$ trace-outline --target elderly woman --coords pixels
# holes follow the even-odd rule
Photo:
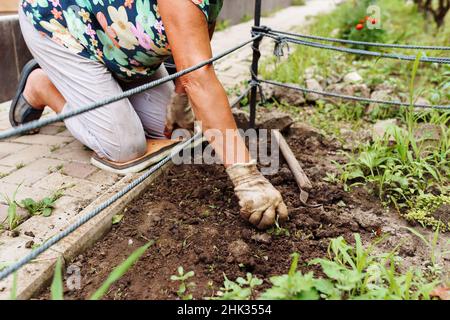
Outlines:
[[[212,57],[210,41],[223,0],[23,0],[19,14],[23,35],[30,50],[35,59],[25,66],[16,96],[11,106],[10,117],[11,123],[15,126],[40,118],[46,105],[57,113],[66,112],[117,94],[126,89],[166,76],[167,72],[162,63],[172,55],[178,70],[183,70]],[[142,169],[142,164],[148,165],[148,137],[162,149],[170,146],[172,142],[164,139],[165,128],[171,129],[188,125],[193,121],[189,100],[197,120],[202,123],[202,130],[218,155],[222,159],[227,172],[233,183],[241,208],[241,215],[257,227],[262,229],[272,226],[277,219],[281,221],[287,219],[287,209],[280,194],[258,170],[237,130],[225,91],[218,79],[211,64],[176,80],[175,85],[167,83],[142,93],[66,120],[65,124],[74,137],[95,152],[93,163],[105,169],[126,168]],[[222,139],[213,138],[206,133],[211,129],[222,134]]]

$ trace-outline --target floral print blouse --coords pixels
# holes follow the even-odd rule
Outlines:
[[[29,20],[38,31],[46,35],[75,53],[90,59],[103,63],[114,75],[123,80],[135,80],[152,75],[167,58],[172,55],[163,24],[158,9],[157,0],[22,0],[22,7]],[[213,23],[218,16],[223,4],[223,0],[191,0],[198,6],[205,15],[208,23]]]

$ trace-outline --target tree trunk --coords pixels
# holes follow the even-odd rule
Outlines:
[[[425,16],[430,15],[432,16],[438,28],[441,28],[445,22],[445,18],[447,14],[450,10],[450,0],[439,0],[438,5],[433,7],[433,0],[414,0],[419,10],[425,14]]]

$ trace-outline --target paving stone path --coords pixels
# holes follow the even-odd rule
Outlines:
[[[12,196],[17,190],[17,202],[27,198],[38,200],[50,196],[59,189],[66,187],[63,196],[56,201],[55,208],[50,217],[36,216],[29,216],[20,208],[18,214],[24,218],[18,227],[18,234],[14,237],[8,232],[0,232],[0,268],[27,254],[33,246],[38,245],[61,231],[81,215],[98,204],[100,200],[108,198],[121,187],[139,175],[132,175],[124,177],[102,171],[90,165],[91,152],[73,138],[62,122],[43,128],[38,135],[15,137],[0,142],[0,195]],[[62,256],[68,260],[109,229],[111,216],[139,194],[135,192],[74,234],[43,254],[36,260],[18,272],[18,298],[28,298],[51,276],[56,259]],[[307,17],[332,10],[338,0],[309,0],[306,6],[288,8],[262,20],[262,24],[283,30],[289,30],[307,23]],[[251,48],[247,47],[216,63],[216,69],[221,80],[227,89],[233,88],[242,81],[248,80],[250,76]],[[226,30],[216,33],[212,43],[214,53],[219,53],[249,38],[252,22],[248,22],[231,27]],[[0,104],[0,131],[10,128],[8,117],[9,103]],[[13,277],[0,281],[0,299],[8,299]],[[0,196],[0,223],[7,224],[8,207],[4,199]],[[266,38],[262,45],[262,54],[267,56],[273,53],[273,43]]]

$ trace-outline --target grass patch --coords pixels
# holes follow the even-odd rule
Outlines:
[[[440,214],[441,210],[443,215],[450,210],[450,196],[442,195],[437,196],[432,194],[425,194],[418,197],[415,204],[414,208],[408,211],[405,217],[407,220],[419,222],[423,227],[429,227],[433,229],[433,230],[450,231],[450,222],[447,218],[447,221],[443,221]]]
[[[432,274],[423,272],[417,268],[410,268],[405,272],[400,271],[402,258],[396,255],[396,250],[379,254],[375,253],[375,249],[384,239],[379,239],[367,248],[363,247],[359,234],[355,234],[355,244],[351,245],[345,241],[343,237],[339,237],[330,241],[328,252],[328,257],[309,261],[308,265],[318,265],[326,276],[322,278],[316,277],[313,271],[305,274],[298,270],[299,255],[295,253],[292,257],[292,264],[287,274],[270,277],[271,287],[258,295],[257,299],[282,300],[399,300],[429,300],[433,298],[432,292],[438,285],[440,281]],[[262,281],[248,273],[246,279],[238,278],[235,283],[225,277],[224,287],[218,293],[217,299],[227,300],[234,299],[252,299]]]
[[[424,110],[419,112],[408,107],[398,107],[379,105],[368,107],[360,103],[323,100],[316,103],[314,108],[294,108],[275,102],[275,107],[292,112],[297,119],[308,122],[325,133],[334,137],[344,145],[348,143],[349,136],[343,135],[343,131],[356,131],[371,130],[373,123],[383,119],[397,119],[397,124],[388,128],[383,137],[369,137],[360,141],[352,141],[352,152],[347,153],[347,163],[337,165],[341,170],[339,177],[328,177],[334,181],[340,180],[348,191],[354,185],[363,185],[371,191],[376,193],[385,204],[395,206],[403,215],[410,211],[409,218],[420,218],[422,224],[436,227],[438,222],[426,219],[423,214],[411,211],[419,199],[428,195],[447,196],[450,191],[450,134],[448,128],[450,121],[450,111]],[[450,66],[415,62],[407,62],[388,59],[373,59],[302,46],[297,46],[284,62],[278,63],[275,57],[266,59],[262,64],[261,75],[266,78],[305,86],[305,72],[323,83],[331,79],[339,79],[347,73],[356,71],[362,76],[364,83],[372,92],[381,87],[390,89],[389,97],[395,96],[412,104],[420,98],[426,98],[431,104],[450,104]],[[450,46],[450,28],[439,30],[419,13],[414,5],[410,5],[401,0],[387,0],[365,1],[349,1],[339,6],[332,13],[317,17],[304,32],[321,36],[376,42]],[[364,16],[367,6],[373,3],[381,8],[381,30],[356,30],[355,25]],[[423,51],[417,56],[446,56],[446,51]],[[418,51],[402,50],[403,54],[416,55]],[[437,137],[426,137],[427,131],[433,131]],[[376,47],[370,50],[384,50]],[[450,23],[450,15],[446,21]],[[386,52],[394,51],[386,48]],[[323,88],[330,91],[334,89]]]
[[[261,73],[262,77],[283,82],[296,83],[303,85],[305,80],[304,73],[309,68],[313,66],[316,76],[327,78],[348,73],[356,69],[360,72],[367,85],[374,86],[381,84],[386,84],[394,87],[397,92],[406,94],[409,90],[408,83],[402,79],[408,78],[411,68],[411,63],[389,59],[378,59],[368,58],[302,46],[296,46],[285,63],[276,63],[276,57],[269,58],[262,62]],[[437,29],[418,12],[415,6],[406,4],[403,0],[379,0],[374,2],[380,7],[383,16],[381,28],[384,32],[381,41],[388,43],[405,43],[442,46],[448,46],[450,42],[450,28]],[[377,40],[363,38],[359,39],[355,36],[348,36],[350,32],[355,34],[354,19],[359,19],[363,12],[355,12],[353,0],[339,6],[331,13],[317,17],[306,29],[300,30],[305,33],[328,37],[332,36],[348,38],[359,40]],[[426,98],[434,103],[445,104],[450,102],[449,79],[450,65],[424,64],[415,85],[416,90],[420,88],[422,97]],[[433,51],[424,51],[424,55],[431,56],[445,56],[447,52]],[[416,55],[418,51],[410,50],[402,50],[401,52],[408,55]],[[450,15],[447,19],[447,26],[450,21]],[[361,11],[359,5],[357,10]]]

